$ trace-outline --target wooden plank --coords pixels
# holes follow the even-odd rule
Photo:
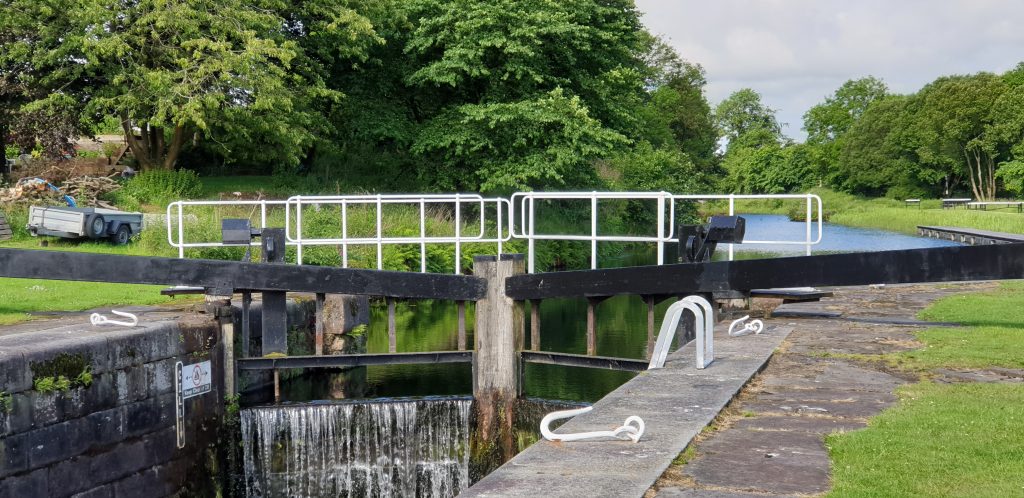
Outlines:
[[[633,359],[560,353],[543,351],[522,351],[520,354],[523,361],[527,363],[544,364],[577,367],[639,372],[647,370],[650,361]]]
[[[287,301],[285,292],[273,291],[262,293],[262,313],[261,317],[262,331],[262,355],[275,354],[288,354],[287,333]]]
[[[250,358],[237,360],[238,370],[273,370],[285,368],[341,368],[378,365],[411,364],[467,363],[472,361],[473,351],[442,351],[440,352],[422,352],[378,354],[330,355],[316,356],[293,356],[277,358]]]
[[[875,284],[1013,279],[1024,278],[1024,244],[1001,244],[982,246],[966,246],[752,260],[680,264],[583,271],[572,271],[516,276],[506,279],[506,294],[514,299],[539,299],[565,297],[591,297],[630,294],[686,294],[723,291],[810,286],[845,286]]]
[[[213,260],[199,260],[15,249],[0,249],[0,277],[169,285],[185,285],[212,288],[229,288],[235,290],[274,291],[368,295],[402,298],[425,298],[459,300],[476,300],[484,295],[484,280],[473,276],[451,275],[309,266],[279,265]]]

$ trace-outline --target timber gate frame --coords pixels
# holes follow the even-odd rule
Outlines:
[[[472,350],[332,356],[287,356],[287,333],[284,298],[286,292],[314,293],[317,297],[318,324],[325,294],[371,295],[393,299],[435,299],[486,302],[491,299],[491,305],[476,307],[480,324],[480,313],[492,308],[495,295],[512,304],[518,317],[491,334],[512,334],[520,362],[543,363],[637,371],[647,368],[646,360],[598,357],[588,335],[588,356],[540,351],[538,303],[547,298],[587,298],[593,306],[588,307],[588,333],[593,323],[596,303],[614,295],[641,295],[648,303],[648,330],[653,328],[653,303],[659,300],[692,294],[729,292],[778,287],[831,286],[1016,279],[1024,278],[1024,244],[1019,243],[735,261],[679,264],[522,275],[521,257],[477,257],[477,265],[517,259],[519,270],[489,279],[472,276],[206,260],[192,260],[34,250],[0,249],[0,277],[143,284],[186,285],[205,288],[208,295],[225,296],[243,292],[243,309],[247,309],[252,292],[264,294],[263,358],[249,358],[247,350],[235,363],[238,369],[343,367],[403,363],[471,362],[477,359]],[[531,352],[523,347],[523,302],[531,301]],[[248,313],[243,312],[242,341],[248,341]],[[322,340],[323,327],[317,326],[318,340]]]

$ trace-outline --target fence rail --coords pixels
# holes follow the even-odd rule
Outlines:
[[[658,265],[665,264],[665,244],[680,242],[676,233],[676,210],[682,203],[727,201],[729,215],[737,215],[736,202],[746,200],[792,200],[805,202],[805,236],[799,239],[745,240],[746,243],[804,246],[807,256],[822,239],[822,200],[815,194],[675,194],[667,192],[596,192],[517,192],[509,198],[485,197],[478,194],[392,194],[325,196],[294,196],[284,200],[222,201],[178,201],[170,204],[166,210],[168,243],[178,250],[179,258],[184,258],[186,249],[226,246],[222,242],[211,240],[186,241],[185,227],[189,209],[199,207],[250,207],[254,215],[258,210],[258,228],[267,227],[269,210],[283,209],[287,245],[296,247],[297,264],[302,265],[305,247],[334,246],[339,248],[342,267],[347,268],[350,262],[349,248],[353,246],[371,246],[376,248],[376,268],[383,269],[383,247],[389,245],[407,244],[419,246],[420,272],[427,273],[427,244],[450,244],[454,246],[454,273],[460,275],[463,244],[495,244],[498,253],[502,253],[503,245],[513,240],[526,240],[527,272],[536,273],[536,241],[577,241],[590,243],[590,269],[599,268],[598,243],[653,243],[656,247]],[[600,233],[600,204],[614,201],[638,201],[655,203],[655,221],[637,234],[629,235]],[[550,202],[587,202],[590,208],[589,227],[583,227],[579,233],[543,233],[537,228],[538,213]],[[386,234],[385,206],[407,205],[417,211],[420,232],[414,235]],[[310,208],[320,210],[327,206],[336,206],[339,212],[337,233],[326,236],[310,235],[303,221]],[[375,216],[373,235],[355,235],[351,233],[351,208],[370,208]],[[428,234],[427,223],[430,206],[443,206],[452,212],[451,225],[443,227],[444,235]],[[480,225],[471,233],[462,233],[467,214],[472,213],[472,223]],[[734,259],[734,245],[728,244],[728,259]]]

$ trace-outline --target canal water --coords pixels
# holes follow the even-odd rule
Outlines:
[[[469,454],[471,366],[459,364],[374,366],[292,379],[282,382],[282,398],[292,404],[281,407],[254,407],[241,411],[247,496],[453,496],[480,477]],[[528,364],[524,373],[524,394],[534,399],[523,403],[525,416],[516,416],[520,448],[536,440],[537,421],[545,413],[574,402],[594,402],[632,377],[634,373]],[[435,301],[400,302],[397,309],[397,348],[399,352],[456,350],[457,315],[454,303]],[[647,348],[645,303],[637,296],[617,296],[597,306],[597,355],[644,359]],[[541,302],[541,350],[585,354],[586,300],[551,299]],[[825,224],[822,244],[814,247],[814,254],[951,246],[952,242],[881,231]],[[806,225],[775,215],[747,215],[746,239],[803,240]],[[803,255],[804,246],[744,244],[735,246],[737,259]],[[375,305],[367,335],[367,350],[371,353],[388,352],[386,309]],[[602,267],[653,264],[655,256],[653,246],[600,262]],[[468,342],[472,345],[473,309],[467,306]],[[656,327],[671,302],[667,301],[656,305]],[[715,259],[722,259],[727,252],[721,247]]]

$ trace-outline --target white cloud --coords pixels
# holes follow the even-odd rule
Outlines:
[[[750,87],[761,93],[769,106],[779,110],[779,120],[788,123],[787,135],[803,139],[801,115],[848,79],[872,75],[883,79],[894,92],[912,92],[941,75],[1008,70],[1024,59],[1024,2],[992,0],[865,0],[856,2],[833,0],[743,0],[693,1],[637,0],[644,22],[652,32],[663,35],[687,59],[704,65],[708,76],[708,95],[713,105],[739,88]]]

